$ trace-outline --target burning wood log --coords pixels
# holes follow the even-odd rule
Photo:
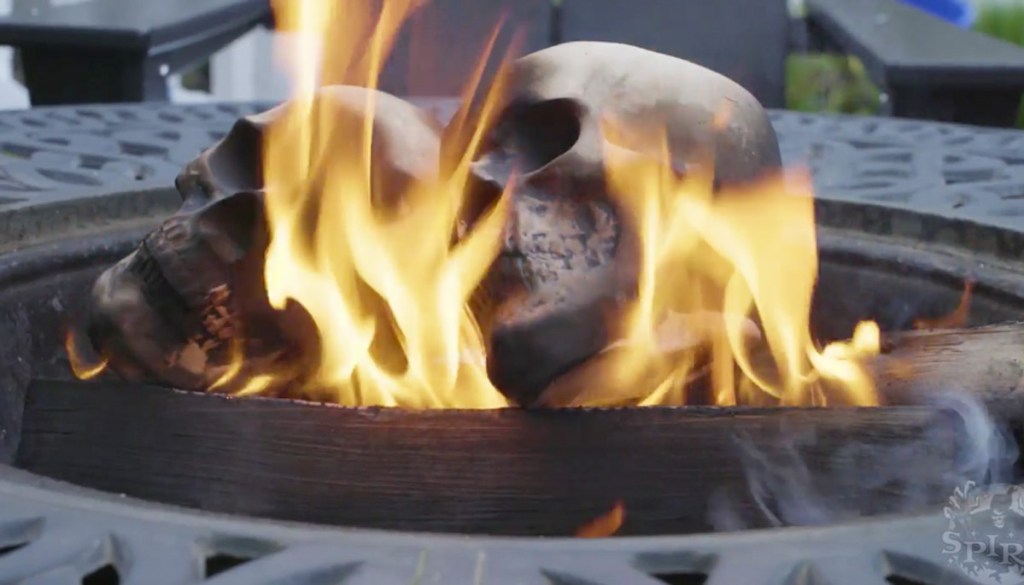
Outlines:
[[[1024,428],[1024,323],[1008,323],[983,327],[891,333],[881,339],[881,353],[864,359],[864,366],[878,393],[878,401],[884,405],[919,405],[929,403],[932,397],[942,393],[961,392],[977,398],[997,417]],[[602,369],[607,366],[599,357],[590,363],[579,366],[548,387],[538,406],[594,402],[598,397],[588,394],[585,383],[603,374]],[[696,403],[712,400],[707,385],[706,370],[698,370],[690,381],[689,395]],[[760,353],[755,361],[757,369],[769,375],[774,365],[765,353]],[[649,370],[646,383],[655,383],[663,373]],[[747,330],[751,339],[755,338],[754,331]]]
[[[922,403],[931,392],[952,391],[964,392],[978,397],[995,416],[1009,420],[1019,425],[1024,421],[1024,323],[1009,323],[983,327],[911,332],[895,334],[883,340],[883,353],[871,360],[870,369],[881,396],[890,404]]]
[[[309,522],[403,530],[532,535],[573,535],[621,501],[622,507],[610,520],[623,519],[619,535],[686,533],[721,528],[708,509],[723,505],[761,527],[776,521],[758,514],[765,506],[789,524],[840,521],[864,514],[916,511],[941,502],[971,471],[960,466],[980,446],[956,418],[932,407],[866,408],[677,408],[524,410],[506,409],[480,411],[353,408],[262,398],[236,399],[215,395],[105,383],[35,381],[28,390],[16,465],[40,474],[130,496],[220,512]],[[603,535],[613,531],[605,523],[586,534]]]

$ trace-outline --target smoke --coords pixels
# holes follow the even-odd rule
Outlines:
[[[964,391],[920,392],[913,403],[935,409],[934,419],[908,432],[881,433],[878,437],[845,436],[822,460],[821,447],[813,448],[821,438],[816,431],[781,430],[776,441],[754,440],[749,434],[735,436],[734,445],[746,481],[742,489],[724,489],[715,494],[709,505],[709,521],[715,530],[726,531],[766,527],[826,525],[870,515],[915,512],[937,507],[957,489],[972,481],[980,485],[1011,482],[1018,455],[1017,443],[1005,425],[993,419],[978,397]]]

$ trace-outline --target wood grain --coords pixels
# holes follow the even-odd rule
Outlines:
[[[787,481],[773,498],[788,498],[790,506],[815,493],[867,513],[903,510],[910,486],[900,481],[935,477],[952,468],[957,443],[955,424],[932,408],[818,409],[778,409],[664,408],[597,410],[406,411],[383,409],[353,409],[271,399],[236,399],[149,387],[96,383],[36,381],[29,388],[17,465],[38,473],[105,490],[207,510],[318,523],[407,530],[507,534],[569,535],[623,501],[627,520],[618,534],[686,533],[710,529],[710,505],[730,493],[732,509],[749,517],[754,507],[744,469],[741,444],[760,446],[772,469]],[[792,445],[809,474],[805,486],[787,472],[786,445]],[[935,485],[925,501],[944,501],[952,486]],[[893,474],[894,482],[879,481],[879,474]]]
[[[944,392],[966,392],[977,396],[997,418],[1003,419],[1020,431],[1024,417],[1024,323],[1008,323],[997,325],[973,328],[911,332],[888,337],[885,342],[885,353],[873,360],[872,371],[880,392],[892,404],[919,404],[928,402],[929,396]]]

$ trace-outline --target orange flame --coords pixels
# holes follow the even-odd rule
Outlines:
[[[964,285],[964,289],[962,293],[957,307],[949,314],[932,319],[919,319],[915,321],[915,328],[920,329],[944,329],[962,327],[967,323],[969,316],[974,283],[970,280],[966,280]]]
[[[88,352],[82,350],[85,341],[79,339],[73,328],[68,328],[65,334],[65,348],[72,371],[76,378],[83,380],[88,380],[96,377],[103,373],[107,367],[110,359],[106,356],[96,356],[94,360],[83,355]]]
[[[764,403],[790,405],[821,405],[837,401],[861,405],[878,404],[873,382],[862,363],[865,356],[878,352],[879,334],[874,323],[861,323],[851,342],[834,344],[819,351],[810,334],[810,306],[818,267],[811,178],[806,172],[791,171],[739,188],[712,193],[712,160],[702,160],[683,178],[676,177],[664,135],[647,142],[658,145],[648,157],[612,148],[605,153],[607,179],[631,230],[638,234],[639,294],[623,321],[621,337],[628,341],[601,367],[590,369],[560,401],[578,405],[610,405],[633,399],[644,405],[686,404],[688,388],[699,363],[694,350],[680,354],[664,351],[666,335],[681,315],[713,315],[700,321],[690,318],[684,325],[711,344],[710,376],[716,405]],[[772,369],[755,366],[749,317],[757,317],[763,334],[762,350],[770,355]],[[625,129],[608,119],[603,129],[611,144],[619,144]],[[714,116],[715,128],[726,125],[728,111]],[[823,392],[823,382],[841,390],[837,398]]]
[[[289,300],[298,302],[317,324],[322,352],[319,368],[310,378],[310,389],[327,389],[339,403],[430,408],[448,407],[491,408],[508,405],[506,399],[489,383],[482,361],[463,357],[482,354],[485,341],[467,302],[498,252],[507,206],[504,197],[453,247],[451,243],[471,162],[467,154],[441,181],[414,186],[404,194],[398,213],[384,217],[375,209],[371,192],[372,124],[376,106],[375,95],[369,92],[362,126],[332,118],[316,107],[316,95],[324,80],[342,70],[348,73],[340,80],[373,88],[398,26],[420,3],[410,0],[388,0],[376,17],[357,2],[345,2],[344,20],[335,2],[274,2],[274,7],[285,27],[298,32],[291,66],[297,91],[284,115],[269,130],[264,153],[265,206],[271,237],[265,264],[267,294],[272,306],[283,308]],[[373,30],[363,51],[347,45],[359,30]],[[482,140],[484,124],[469,129],[468,153]],[[242,393],[254,393],[269,385],[266,375],[249,381]],[[494,110],[495,100],[484,102],[481,118],[487,119]],[[318,218],[312,234],[306,223],[312,209]],[[345,135],[344,144],[324,138]],[[475,91],[476,79],[467,87],[467,97]],[[241,368],[228,368],[229,377]]]
[[[620,530],[625,520],[625,508],[622,501],[617,501],[612,509],[582,526],[576,532],[576,536],[582,538],[604,538],[612,536]]]
[[[404,195],[398,212],[382,217],[371,200],[372,120],[376,109],[375,94],[367,94],[362,125],[335,119],[316,105],[317,90],[326,83],[339,81],[373,88],[401,22],[421,3],[415,0],[387,0],[376,17],[359,2],[314,2],[274,1],[273,7],[283,27],[298,34],[289,66],[295,77],[295,98],[268,131],[264,150],[265,207],[271,238],[265,260],[266,287],[271,305],[282,309],[290,300],[302,306],[317,326],[321,349],[319,366],[305,378],[305,392],[328,392],[331,399],[347,405],[378,405],[414,408],[495,408],[508,404],[487,378],[484,366],[484,336],[468,302],[497,255],[509,205],[509,189],[464,235],[456,224],[474,153],[501,102],[507,58],[475,117],[458,116],[448,128],[464,145],[462,158],[434,182],[413,185]],[[827,404],[835,401],[875,405],[874,387],[861,362],[878,348],[878,327],[862,323],[851,341],[818,349],[810,334],[809,311],[817,270],[812,187],[807,173],[790,172],[713,197],[709,160],[680,180],[672,171],[664,137],[657,137],[658,150],[647,157],[606,152],[608,182],[623,211],[623,221],[635,228],[639,278],[638,295],[616,327],[620,337],[578,378],[583,381],[560,404],[602,405],[632,401],[641,405],[686,404],[688,386],[701,371],[710,370],[715,403]],[[242,393],[257,393],[271,384],[274,372],[248,379]],[[476,94],[486,55],[463,95],[464,103]],[[730,124],[730,108],[724,108],[711,121],[721,130]],[[701,363],[705,347],[710,347],[710,366]],[[622,131],[609,122],[606,134]],[[771,367],[760,366],[766,354]]]

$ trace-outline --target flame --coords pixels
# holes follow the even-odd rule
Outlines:
[[[73,328],[68,328],[65,334],[65,348],[72,371],[76,378],[83,380],[88,380],[97,377],[105,371],[109,362],[109,356],[95,356],[93,360],[85,356],[87,352],[82,349],[84,341],[79,338]]]
[[[357,124],[333,118],[317,104],[317,92],[327,82],[340,82],[374,88],[379,71],[401,22],[420,5],[412,0],[388,0],[376,16],[357,2],[345,2],[344,19],[338,3],[275,1],[273,7],[285,29],[299,32],[292,50],[295,94],[283,116],[269,129],[264,154],[265,207],[271,236],[265,263],[266,288],[271,306],[282,309],[292,300],[303,307],[317,326],[321,350],[320,363],[306,385],[343,404],[397,406],[412,408],[493,408],[507,405],[507,400],[488,382],[483,361],[463,357],[484,354],[484,337],[469,308],[469,298],[498,253],[507,206],[504,196],[454,247],[452,241],[471,160],[467,154],[448,175],[435,182],[416,185],[405,192],[396,213],[381,214],[371,193],[372,121],[376,106],[372,92],[364,105],[365,122]],[[256,393],[269,386],[269,375],[249,379],[241,393]],[[467,153],[483,138],[483,123],[469,129]],[[373,30],[362,49],[350,43],[360,30]],[[482,118],[494,110],[494,100],[483,103]],[[476,79],[467,87],[467,97],[475,90]],[[226,376],[237,375],[241,368],[231,367]],[[315,226],[309,227],[311,211],[315,212]],[[345,141],[330,140],[330,136],[345,136]]]
[[[468,303],[497,254],[509,206],[509,190],[465,233],[456,225],[471,160],[502,98],[505,60],[476,117],[458,116],[448,129],[463,143],[463,158],[434,181],[409,188],[395,213],[379,213],[371,194],[373,93],[364,104],[367,121],[357,124],[336,119],[317,103],[318,90],[328,82],[374,87],[400,23],[422,4],[416,0],[386,0],[376,16],[360,2],[312,1],[275,0],[272,5],[282,28],[296,33],[289,69],[294,75],[295,96],[267,134],[263,156],[266,214],[271,237],[264,264],[269,303],[280,310],[293,301],[305,309],[317,327],[320,344],[319,364],[303,377],[304,393],[318,393],[345,405],[377,405],[416,408],[496,408],[508,403],[488,380],[484,365],[485,337]],[[642,405],[685,404],[693,381],[707,374],[715,403],[827,404],[834,401],[875,405],[874,388],[861,362],[878,349],[878,327],[862,323],[851,341],[818,348],[810,334],[809,311],[817,270],[812,187],[806,172],[788,172],[712,197],[712,177],[698,165],[681,179],[674,174],[663,137],[655,157],[606,152],[608,182],[626,221],[637,235],[631,245],[639,266],[637,295],[614,325],[619,336],[600,357],[578,374],[567,404],[617,404],[627,400]],[[241,394],[259,393],[273,384],[274,372],[247,379]],[[475,96],[487,54],[467,85],[463,100]],[[711,126],[719,130],[729,125],[729,108],[716,114]],[[243,367],[228,367],[226,378],[239,375]],[[611,137],[621,130],[609,123],[604,131]],[[621,523],[621,505],[608,520]]]
[[[917,319],[914,324],[916,329],[946,329],[959,327],[963,327],[967,322],[969,316],[974,283],[970,279],[964,282],[964,289],[962,293],[957,307],[951,313],[932,319]]]
[[[604,538],[612,536],[620,530],[625,520],[625,508],[622,501],[617,501],[609,511],[594,519],[579,528],[576,532],[576,536],[582,538]]]
[[[879,402],[863,359],[879,351],[879,332],[875,323],[861,323],[852,340],[819,349],[811,336],[810,309],[818,265],[811,177],[806,171],[792,169],[741,187],[730,187],[715,195],[712,185],[714,164],[709,155],[695,162],[681,178],[674,168],[664,134],[645,141],[656,148],[644,155],[611,146],[605,152],[606,173],[611,190],[626,223],[637,236],[632,249],[639,267],[638,296],[620,322],[620,337],[625,341],[609,359],[576,379],[573,389],[565,393],[576,405],[611,405],[634,399],[643,405],[686,404],[701,362],[697,351],[666,351],[666,336],[679,329],[671,325],[687,315],[683,326],[708,343],[711,356],[708,373],[714,404],[823,405],[838,402],[870,406]],[[603,130],[610,146],[636,140],[617,120],[604,119]],[[715,115],[712,127],[720,129],[727,124],[728,109]],[[756,317],[761,334],[750,334]]]

